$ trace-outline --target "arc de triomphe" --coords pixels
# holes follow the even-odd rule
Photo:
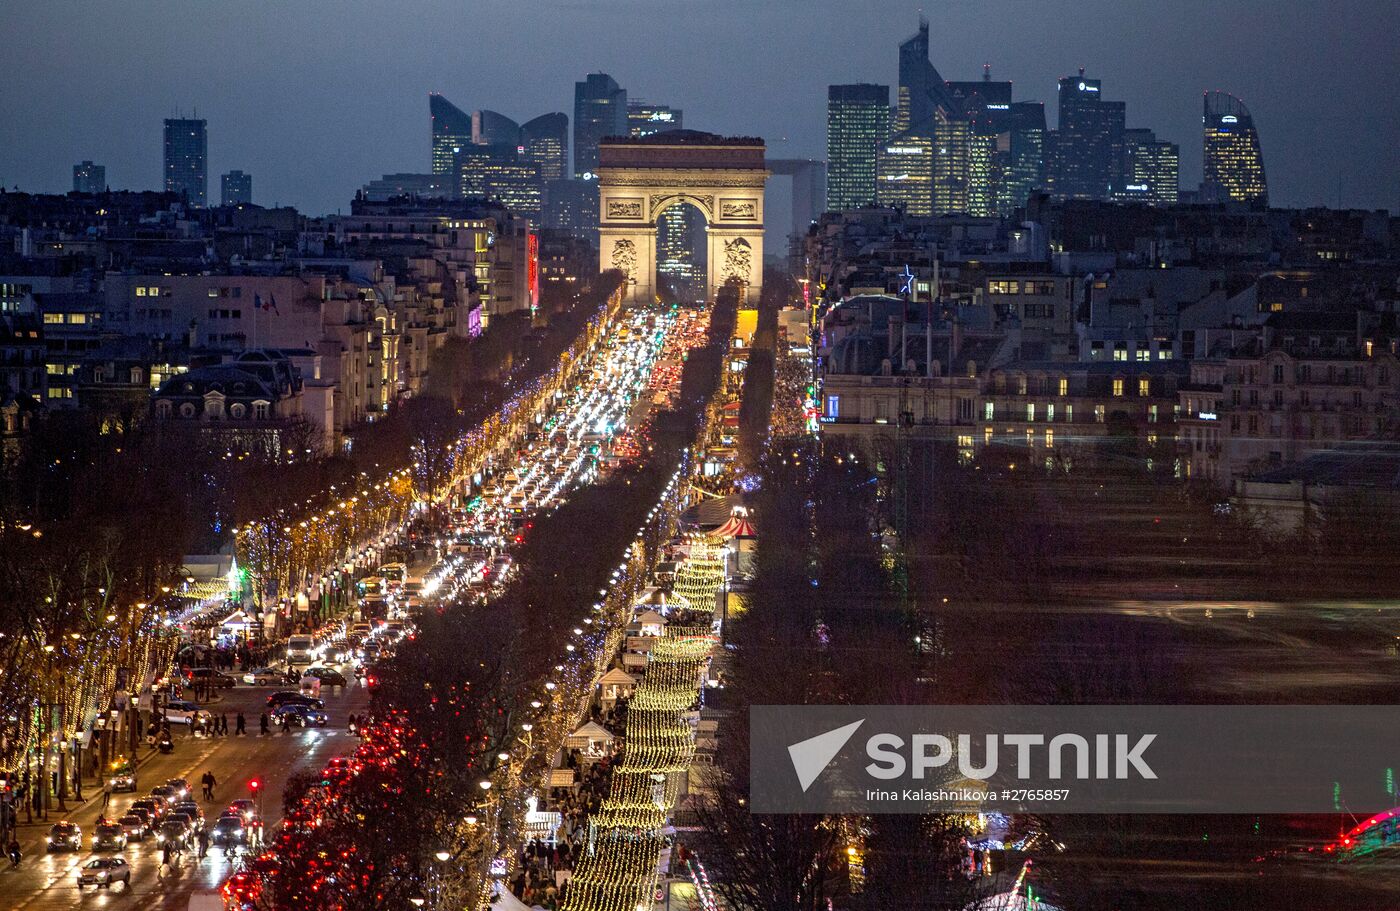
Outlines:
[[[748,284],[750,300],[756,300],[762,284],[764,221],[765,149],[762,139],[726,137],[679,129],[638,138],[607,138],[599,145],[600,269],[621,269],[629,277],[629,302],[653,302],[655,293],[657,220],[666,209],[686,202],[696,207],[705,218],[707,241],[707,299],[713,300],[717,290],[733,277]]]

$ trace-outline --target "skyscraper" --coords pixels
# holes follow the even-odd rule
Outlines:
[[[431,172],[445,179],[449,186],[456,186],[456,170],[454,156],[472,142],[472,117],[436,93],[430,93],[431,145]]]
[[[1046,132],[1044,104],[1040,102],[1013,102],[1010,106],[1006,132],[998,136],[998,155],[1003,157],[1003,177],[998,189],[998,212],[1009,216],[1015,208],[1024,206],[1031,192],[1046,186],[1045,136]]]
[[[495,111],[485,110],[478,110],[472,113],[472,144],[516,148],[520,146],[520,126],[512,119]]]
[[[705,292],[704,272],[707,250],[704,242],[705,222],[703,214],[693,205],[673,205],[663,211],[657,220],[657,272],[668,291],[683,299]],[[638,100],[628,100],[627,107],[629,135],[639,137],[683,128],[683,110],[667,105]]]
[[[644,136],[668,130],[683,129],[683,113],[681,109],[640,100],[627,102],[627,112],[629,127],[629,134],[633,136]]]
[[[568,173],[568,135],[569,123],[567,115],[561,112],[543,114],[523,124],[520,129],[520,140],[524,158],[538,168],[542,180],[549,181],[565,178]]]
[[[600,73],[587,75],[586,80],[575,83],[574,138],[574,173],[576,177],[597,172],[599,160],[598,145],[604,137],[629,135],[627,107],[627,94],[610,75]]]
[[[917,33],[904,41],[899,48],[899,82],[894,129],[895,133],[913,132],[919,135],[932,136],[939,116],[946,118],[955,114],[959,108],[950,96],[945,82],[931,62],[929,55],[929,24],[927,19],[921,16]]]
[[[226,205],[250,204],[252,200],[252,176],[240,170],[234,170],[222,175],[221,180],[221,205]]]
[[[890,124],[889,86],[874,84],[829,85],[827,120],[827,207],[836,212],[876,203],[877,154],[889,138]]]
[[[970,214],[984,217],[997,214],[1000,186],[1005,177],[1005,155],[998,155],[999,140],[1006,132],[1010,117],[1012,83],[1008,81],[993,81],[990,76],[990,66],[985,66],[983,79],[976,81],[951,81],[946,84],[949,96],[959,107],[967,124],[967,170],[966,211]]]
[[[164,120],[164,187],[167,192],[184,193],[191,205],[202,207],[207,204],[207,121],[200,119],[175,118]]]
[[[928,183],[930,198],[926,204],[910,202],[905,209],[912,214],[966,212],[969,204],[970,167],[973,156],[970,146],[972,134],[971,124],[961,105],[929,59],[929,22],[921,15],[917,33],[906,40],[899,46],[899,84],[893,137],[881,158],[895,164],[901,161],[899,149],[928,148],[930,175]],[[923,178],[911,178],[911,182],[903,182],[905,171],[893,175],[892,183],[900,183],[897,196],[916,191]],[[887,186],[882,172],[881,190],[887,197],[896,187]]]
[[[106,189],[105,167],[84,159],[80,164],[73,165],[73,191],[81,193],[101,193]]]
[[[1154,205],[1173,205],[1178,201],[1179,185],[1179,149],[1176,144],[1158,139],[1151,129],[1130,129],[1124,131],[1124,173],[1122,186],[1114,197],[1126,201],[1142,201]]]
[[[877,201],[879,205],[898,207],[911,216],[928,216],[934,214],[934,139],[914,132],[906,132],[895,136],[880,148],[877,163]]]
[[[1064,198],[1108,199],[1121,183],[1123,158],[1123,136],[1126,108],[1123,102],[1103,101],[1101,80],[1085,79],[1082,68],[1077,76],[1060,78],[1058,94],[1058,123],[1056,140],[1057,168],[1054,184],[1055,194]]]
[[[1203,141],[1203,198],[1214,201],[1232,200],[1268,207],[1267,183],[1259,138],[1250,113],[1241,100],[1227,93],[1215,91],[1204,94]]]

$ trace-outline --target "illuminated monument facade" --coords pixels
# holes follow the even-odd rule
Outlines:
[[[636,138],[612,138],[601,141],[598,170],[600,201],[600,269],[620,269],[628,277],[630,302],[649,302],[655,299],[657,224],[662,214],[676,205],[689,204],[701,213],[707,225],[707,299],[713,300],[718,289],[733,280],[747,287],[750,299],[756,300],[761,290],[764,228],[764,186],[769,173],[765,163],[765,148],[761,139],[727,137],[680,129]]]

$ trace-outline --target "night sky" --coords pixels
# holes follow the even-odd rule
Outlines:
[[[589,71],[606,70],[637,98],[681,106],[687,127],[765,137],[773,157],[824,157],[826,85],[835,82],[896,82],[896,44],[915,30],[920,3],[889,0],[581,0],[575,2],[363,0],[273,2],[45,2],[0,3],[0,27],[7,53],[0,93],[0,182],[27,190],[67,192],[73,164],[87,158],[105,165],[112,188],[155,188],[161,177],[161,120],[179,110],[209,119],[210,199],[218,199],[218,174],[236,168],[252,173],[258,204],[291,204],[313,215],[345,208],[357,187],[385,172],[429,170],[428,91],[439,91],[464,110],[492,108],[521,121],[555,109],[572,115],[573,82]],[[1400,203],[1400,61],[1393,43],[1400,2],[1262,2],[994,0],[935,4],[926,0],[934,63],[946,79],[976,79],[988,61],[994,78],[1014,80],[1016,100],[1044,100],[1053,126],[1055,80],[1081,66],[1104,82],[1104,97],[1127,102],[1128,127],[1149,127],[1181,146],[1182,187],[1193,189],[1200,179],[1201,92],[1211,88],[1241,95],[1259,127],[1273,204],[1284,206],[1320,204],[1393,209]]]

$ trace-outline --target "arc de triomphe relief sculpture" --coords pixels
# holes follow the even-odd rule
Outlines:
[[[756,300],[762,285],[764,188],[767,175],[764,143],[757,138],[730,138],[689,130],[676,130],[635,138],[610,137],[601,142],[599,170],[600,268],[619,269],[629,277],[628,301],[654,301],[658,218],[669,207],[688,202],[701,212],[706,222],[707,264],[707,298],[713,300],[717,290],[733,277],[748,285],[750,300]]]

